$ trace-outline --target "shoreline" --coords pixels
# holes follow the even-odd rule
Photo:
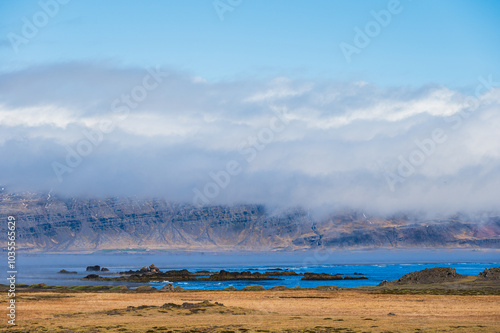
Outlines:
[[[253,291],[324,290],[361,290],[382,293],[417,293],[421,292],[429,294],[481,295],[500,295],[500,267],[485,269],[477,275],[466,275],[458,274],[454,268],[448,267],[433,267],[403,275],[399,279],[390,281],[383,281],[376,286],[340,287],[328,284],[332,279],[328,276],[317,281],[324,281],[325,284],[310,288],[304,288],[299,286],[293,287],[278,285],[266,288],[258,284],[248,285],[240,289],[230,286],[218,291]],[[167,284],[160,288],[155,288],[148,284],[130,288],[125,285],[84,285],[64,286],[48,285],[43,283],[29,285],[25,284],[16,284],[16,290],[27,292],[48,291],[68,292],[79,291],[112,291],[125,292],[129,291],[142,292],[192,292],[215,291],[208,289],[185,289],[179,286],[174,287],[172,283]],[[153,265],[138,271],[130,271],[141,275],[122,276],[122,279],[115,281],[126,282],[135,276],[147,276],[146,283],[158,276],[166,274],[162,272]],[[261,273],[240,272],[232,273],[221,271],[233,275],[239,276],[246,273],[257,274]],[[9,290],[9,285],[0,284],[0,292]],[[270,269],[274,274],[284,274],[290,271],[276,271],[280,269]],[[195,276],[196,273],[190,273],[186,270],[170,272],[186,274],[186,272]],[[114,281],[108,278],[95,280],[98,281]],[[321,277],[323,274],[307,273]],[[152,266],[153,271],[142,271],[146,268],[151,269]],[[242,281],[236,279],[223,281]],[[262,279],[255,279],[257,283]],[[221,273],[213,273],[217,276]],[[358,276],[363,274],[357,272]],[[90,279],[87,281],[96,281]]]
[[[452,267],[435,267],[409,273],[394,281],[384,281],[377,286],[367,287],[338,287],[327,284],[313,288],[275,286],[267,289],[259,285],[252,285],[239,289],[228,287],[223,290],[189,290],[170,284],[158,289],[146,284],[130,290],[126,285],[114,286],[50,286],[43,283],[32,285],[16,285],[17,326],[8,326],[5,322],[0,324],[0,331],[16,333],[27,332],[90,332],[207,333],[253,333],[262,332],[275,333],[396,332],[497,332],[500,327],[500,267],[489,268],[476,275],[460,275]],[[0,302],[6,302],[9,285],[0,285]],[[148,269],[152,275],[160,270],[152,264]],[[277,268],[271,271],[279,272]]]

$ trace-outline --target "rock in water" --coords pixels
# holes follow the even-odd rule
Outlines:
[[[98,279],[99,277],[99,275],[95,274],[92,274],[88,275],[82,279]]]
[[[301,280],[340,280],[344,279],[342,277],[338,275],[334,275],[323,273],[314,273],[306,272]]]
[[[68,271],[64,269],[61,270],[57,273],[64,274],[77,274],[77,272],[75,271]]]
[[[368,279],[367,277],[363,276],[346,276],[345,275],[344,280],[355,280]]]
[[[222,270],[217,273],[212,274],[207,280],[214,281],[220,281],[243,280],[279,280],[281,279],[274,278],[262,273],[246,271],[240,272],[230,272]]]
[[[96,266],[88,266],[86,269],[86,271],[100,271],[101,267],[98,265],[94,265]]]

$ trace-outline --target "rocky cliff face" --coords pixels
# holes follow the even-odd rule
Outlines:
[[[62,199],[47,195],[29,193],[19,194],[0,193],[0,218],[6,221],[9,214],[17,217],[18,247],[25,250],[38,251],[90,251],[110,249],[166,249],[211,251],[238,250],[286,250],[311,249],[320,247],[337,248],[382,248],[445,247],[479,247],[500,248],[500,217],[492,215],[479,218],[460,216],[438,220],[422,221],[415,217],[367,218],[356,212],[337,214],[318,220],[313,219],[303,209],[292,209],[277,214],[267,211],[264,205],[213,206],[198,208],[190,205],[171,203],[160,200],[142,200],[131,198],[110,198],[105,200],[89,199]],[[1,223],[2,232],[6,232],[6,223]]]

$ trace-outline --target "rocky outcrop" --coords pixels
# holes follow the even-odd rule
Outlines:
[[[77,272],[75,271],[68,271],[64,269],[61,270],[57,273],[62,274],[77,274]]]
[[[480,273],[479,272],[479,277],[483,279],[490,280],[500,280],[500,267],[496,267],[494,268],[486,269]]]
[[[94,265],[96,266],[88,266],[86,269],[86,271],[100,271],[101,269],[102,268],[98,265]]]
[[[108,278],[101,278],[99,275],[95,274],[90,274],[86,276],[82,279],[89,280],[102,280],[107,281],[110,279]]]
[[[265,275],[270,276],[295,276],[300,275],[294,271],[290,270],[282,270],[280,271],[268,271],[264,273]]]
[[[145,266],[140,269],[137,273],[145,273],[149,272],[154,273],[158,273],[161,271],[153,264],[149,266]]]
[[[223,270],[212,275],[208,278],[201,278],[198,280],[219,281],[245,280],[280,280],[280,279],[272,277],[268,275],[263,273],[246,271],[240,272],[230,272]]]
[[[454,268],[448,267],[436,267],[410,273],[405,275],[398,280],[390,281],[383,281],[377,286],[386,292],[391,293],[395,291],[398,293],[402,291],[409,291],[421,293],[424,290],[447,290],[447,292],[458,292],[465,295],[490,293],[497,294],[500,292],[500,267],[486,269],[477,275],[464,275],[458,274]]]
[[[306,272],[301,280],[340,280],[344,279],[342,277],[338,275],[334,275],[323,273],[314,273]]]
[[[332,274],[320,273],[314,273],[306,272],[301,280],[353,280],[357,280],[368,279],[367,277],[363,276],[347,276],[343,277],[338,274],[330,275]]]
[[[468,276],[458,274],[454,268],[448,267],[434,267],[410,273],[405,275],[396,281],[395,282],[396,285],[417,284],[428,284],[448,282],[452,282],[460,280]]]
[[[154,265],[134,271],[133,270],[121,272],[122,276],[116,277],[103,277],[96,274],[91,274],[84,277],[85,280],[106,281],[120,281],[139,282],[162,281],[221,281],[244,280],[282,280],[270,276],[266,273],[252,272],[248,271],[238,272],[230,272],[223,270],[217,272],[201,271],[193,273],[185,269],[179,270],[173,270],[162,272],[157,269],[156,270]],[[208,277],[202,277],[208,275]]]
[[[142,282],[157,281],[193,281],[197,280],[195,276],[188,272],[190,274],[177,274],[177,272],[171,275],[172,271],[168,271],[163,273],[159,272],[160,273],[151,273],[151,272],[143,274],[133,274],[129,276],[124,276],[113,278],[113,280],[122,281]]]
[[[363,276],[346,276],[345,275],[344,280],[361,280],[368,279],[367,277]]]

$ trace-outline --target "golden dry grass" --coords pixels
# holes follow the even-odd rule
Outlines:
[[[288,291],[259,291],[255,292],[227,291],[128,293],[97,292],[93,293],[30,292],[22,293],[17,300],[17,328],[9,327],[4,319],[0,326],[0,330],[13,332],[208,332],[307,332],[500,332],[500,295],[472,296],[444,295],[398,295],[374,294],[359,290],[321,291],[311,290],[292,290]],[[210,307],[199,312],[180,309],[167,310],[155,307],[130,311],[126,311],[128,306],[138,307],[142,305],[159,306],[165,303],[181,304],[185,302],[197,303],[205,300],[222,303],[224,307]],[[2,307],[6,305],[6,295],[1,295]]]

